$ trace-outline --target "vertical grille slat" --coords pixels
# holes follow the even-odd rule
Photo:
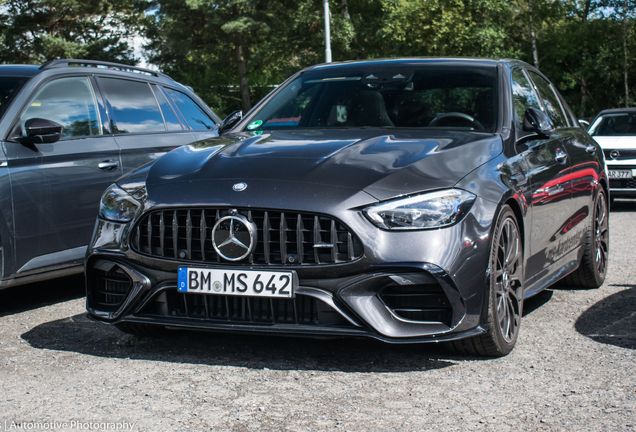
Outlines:
[[[335,263],[336,262],[338,262],[337,251],[337,244],[338,240],[336,226],[336,222],[333,220],[331,220],[330,232],[331,242],[331,261]]]
[[[178,225],[177,212],[176,209],[173,213],[172,229],[173,251],[175,260],[177,257],[178,259],[178,230],[179,226]]]
[[[157,210],[142,215],[132,234],[131,248],[137,252],[154,257],[174,260],[233,265],[304,266],[338,264],[359,259],[363,254],[363,248],[359,239],[340,222],[332,217],[308,213],[251,209],[218,209],[185,208],[181,209]],[[210,234],[211,228],[221,219],[230,214],[238,214],[256,226],[256,242],[249,256],[238,262],[229,262],[222,258],[215,250]],[[244,313],[250,313],[248,303],[234,307],[245,308]],[[227,304],[221,307],[232,310],[232,305]],[[205,306],[201,303],[199,307],[201,315]],[[298,319],[302,320],[302,312],[298,309]],[[209,303],[210,313],[215,306]],[[267,313],[278,314],[275,309]]]
[[[271,227],[269,219],[269,213],[265,211],[264,215],[263,230],[263,239],[264,259],[266,264],[270,264],[270,231]]]
[[[285,264],[287,260],[287,235],[286,231],[287,229],[287,225],[284,212],[280,214],[280,225],[279,229],[280,237],[280,242],[281,264]]]
[[[186,226],[186,236],[187,256],[188,260],[192,260],[192,228],[191,211],[189,210],[187,211]]]
[[[200,244],[202,259],[202,261],[206,261],[205,246],[205,242],[207,231],[205,210],[201,210],[200,229]]]
[[[322,243],[321,239],[320,228],[320,224],[319,217],[315,215],[314,220],[314,248],[313,246],[314,252],[315,262],[319,264],[320,264],[320,260],[318,248],[316,246]]]
[[[163,258],[165,255],[165,250],[164,246],[165,238],[165,227],[164,214],[162,211],[160,214],[160,253]]]
[[[298,214],[297,218],[296,235],[297,249],[298,263],[301,264],[303,263],[304,249],[304,226],[301,214]]]
[[[148,245],[148,249],[151,254],[153,253],[152,248],[152,217],[151,217],[149,218],[148,219],[147,231]]]

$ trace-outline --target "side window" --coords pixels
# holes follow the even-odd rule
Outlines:
[[[121,134],[130,133],[161,132],[166,130],[161,112],[156,99],[148,83],[112,78],[101,77],[98,82],[105,92],[111,109],[111,120],[114,121],[113,132]]]
[[[213,129],[215,125],[214,121],[188,96],[178,91],[167,88],[165,88],[166,92],[181,112],[192,130],[206,130]]]
[[[517,69],[512,72],[512,81],[513,103],[517,117],[520,123],[523,123],[524,114],[526,109],[532,107],[540,110],[542,109],[532,86],[521,69]]]
[[[166,126],[167,130],[172,131],[179,131],[183,129],[172,107],[162,92],[157,86],[153,85],[152,88],[156,98],[160,106]]]
[[[547,81],[537,74],[529,70],[532,79],[539,92],[546,109],[546,113],[553,122],[556,127],[567,127],[568,124],[558,99],[548,81]]]
[[[46,84],[39,89],[20,118],[22,130],[26,121],[33,118],[40,118],[57,122],[63,126],[62,139],[69,138],[101,135],[102,131],[94,93],[88,77],[69,77],[55,80]]]

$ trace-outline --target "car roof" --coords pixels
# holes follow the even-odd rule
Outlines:
[[[444,64],[463,65],[476,67],[483,66],[489,66],[493,67],[502,62],[511,65],[517,65],[527,67],[531,66],[526,63],[518,60],[512,59],[471,58],[461,57],[414,57],[412,58],[394,58],[388,59],[358,60],[342,62],[324,63],[306,68],[305,71],[330,70],[334,69],[358,67],[362,66],[368,67],[407,66],[438,64]]]
[[[164,73],[144,68],[124,64],[93,60],[71,59],[62,59],[47,62],[41,65],[0,65],[0,76],[9,76],[32,77],[48,70],[66,69],[75,72],[81,67],[95,69],[101,72],[109,72],[136,75],[138,77],[151,77],[173,81],[175,81]]]
[[[632,112],[636,113],[636,108],[632,107],[627,107],[623,108],[620,108],[606,109],[599,112],[596,116],[597,117],[598,117],[605,114],[613,113],[628,112]]]

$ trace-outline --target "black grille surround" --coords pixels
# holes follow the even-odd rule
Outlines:
[[[130,240],[131,249],[139,254],[164,259],[205,263],[226,264],[237,266],[245,265],[308,266],[335,264],[355,261],[363,255],[362,243],[343,223],[331,217],[320,214],[237,208],[182,208],[151,211],[141,217],[133,231]],[[258,240],[253,253],[243,260],[236,262],[225,261],[214,249],[211,240],[212,229],[218,220],[228,215],[234,210],[256,224]]]

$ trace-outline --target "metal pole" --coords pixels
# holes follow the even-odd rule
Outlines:
[[[325,26],[325,55],[326,63],[332,62],[332,55],[330,41],[330,19],[329,0],[324,0],[324,4]]]

